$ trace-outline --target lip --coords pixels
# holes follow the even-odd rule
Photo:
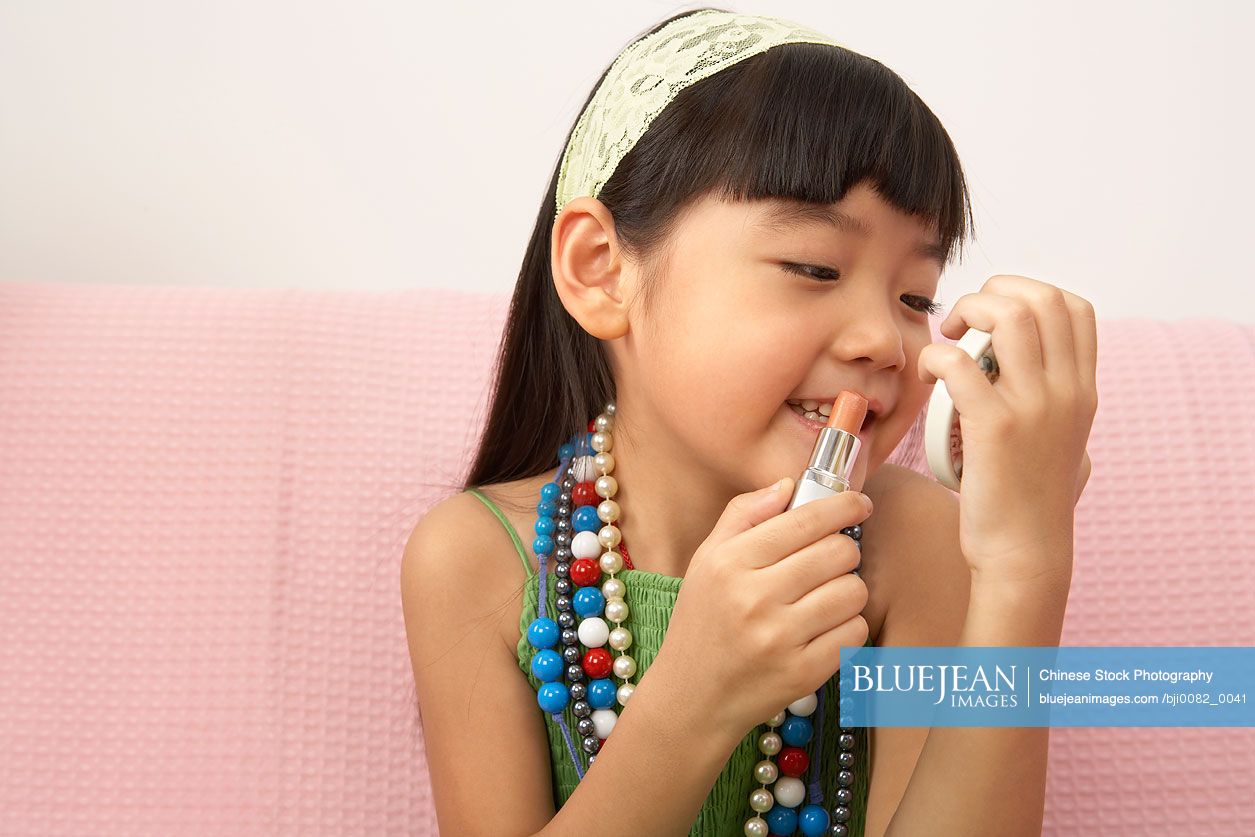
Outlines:
[[[782,407],[794,420],[797,426],[804,430],[811,438],[813,444],[814,438],[827,424],[827,420],[820,422],[813,422],[793,410],[787,403],[783,403]],[[874,429],[879,421],[879,416],[869,425],[865,422],[857,435],[861,442],[863,448],[867,448],[870,444]]]

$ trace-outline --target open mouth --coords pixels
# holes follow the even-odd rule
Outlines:
[[[813,423],[818,427],[826,426],[833,409],[833,404],[811,401],[786,401],[787,405],[798,415],[807,421]],[[866,430],[872,426],[876,418],[875,413],[869,409],[861,429]]]

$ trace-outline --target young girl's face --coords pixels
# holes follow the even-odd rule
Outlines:
[[[786,401],[803,397],[829,401],[848,388],[884,405],[871,424],[850,482],[856,491],[897,446],[928,398],[931,388],[916,377],[918,352],[932,340],[926,308],[935,297],[942,267],[936,256],[920,255],[921,246],[937,244],[928,225],[891,207],[868,186],[860,185],[830,207],[862,223],[868,232],[844,229],[814,217],[814,206],[775,200],[732,204],[708,197],[693,206],[682,219],[650,313],[633,310],[630,333],[608,342],[622,409],[634,409],[650,431],[649,444],[668,439],[668,453],[710,472],[734,493],[757,489],[785,475],[799,475],[809,459],[818,431],[802,425]],[[807,205],[813,217],[782,222],[773,211]]]

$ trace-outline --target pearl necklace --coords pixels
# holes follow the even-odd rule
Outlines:
[[[555,480],[542,486],[533,546],[540,568],[537,618],[528,626],[528,641],[534,650],[530,669],[541,683],[536,700],[560,727],[580,781],[585,772],[562,713],[571,701],[581,745],[591,767],[619,717],[614,705],[625,706],[634,691],[635,660],[628,652],[634,637],[622,623],[628,618],[627,587],[617,575],[624,567],[619,504],[613,499],[618,490],[612,451],[615,404],[611,401],[589,426],[589,432],[577,434],[559,449],[559,467]],[[804,748],[823,727],[823,686],[817,692],[799,699],[766,721],[767,730],[758,734],[757,745],[764,758],[754,766],[754,778],[761,784],[748,797],[752,814],[743,825],[747,837],[801,834],[846,837],[851,812],[855,740],[853,728],[840,727],[836,802],[829,816],[820,785],[820,746],[816,746],[809,790],[810,802],[799,809],[808,792],[801,779],[812,761]],[[548,563],[551,555],[555,557],[557,621],[546,617]],[[841,529],[861,547],[862,527],[857,525]],[[607,676],[612,673],[621,681],[617,687]],[[613,657],[606,646],[619,653]]]

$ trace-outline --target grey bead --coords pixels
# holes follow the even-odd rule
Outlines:
[[[837,788],[834,793],[834,803],[842,805],[850,805],[853,800],[853,791],[849,788]]]
[[[583,738],[582,745],[583,750],[588,753],[593,754],[597,753],[600,747],[600,740],[596,735],[592,735]]]
[[[562,532],[567,532],[571,530],[572,524],[568,518],[562,517],[557,519],[555,526],[557,531]]]
[[[568,646],[572,646],[578,644],[578,631],[574,628],[568,628],[562,630],[560,637],[563,644]]]
[[[570,578],[558,578],[555,583],[555,592],[562,595],[569,595],[573,593],[574,584]]]
[[[555,575],[560,578],[565,578],[569,577],[570,569],[570,563],[564,560],[560,560],[560,562],[555,565],[554,570]]]
[[[556,559],[560,562],[569,563],[572,557],[571,550],[565,547],[556,549],[555,554]]]
[[[582,662],[582,652],[578,644],[566,645],[562,651],[564,662],[569,665]]]
[[[560,532],[555,535],[555,543],[561,547],[569,547],[571,540],[571,533]]]
[[[854,774],[848,770],[842,770],[838,772],[837,780],[840,787],[849,787],[853,784],[854,778]]]
[[[568,665],[566,671],[566,678],[568,682],[574,683],[583,681],[586,676],[581,664],[575,664],[573,665]]]
[[[589,756],[588,762],[590,767],[591,767],[591,765],[595,763],[597,756],[596,754],[593,754]]]
[[[579,720],[577,724],[577,730],[580,736],[583,737],[594,735],[596,731],[596,725],[590,716]]]
[[[863,532],[861,524],[855,524],[849,527],[850,532],[850,536],[857,540],[861,539]]]
[[[586,699],[587,687],[585,683],[579,682],[570,684],[569,691],[570,700],[574,701]]]
[[[849,829],[845,824],[839,823],[834,823],[830,825],[829,833],[830,837],[849,837]]]
[[[560,595],[556,597],[555,602],[556,606],[559,611],[572,610],[572,601],[570,596],[564,595]]]
[[[577,619],[576,614],[572,611],[565,611],[558,614],[557,622],[560,628],[577,628]]]
[[[840,767],[847,769],[853,768],[855,764],[855,754],[850,751],[843,751],[838,754],[838,763]]]
[[[842,805],[837,805],[832,810],[832,819],[839,823],[845,823],[850,819],[851,811],[849,807]]]
[[[572,711],[575,716],[579,718],[585,718],[590,716],[593,710],[590,703],[586,700],[573,701],[572,707]]]
[[[849,733],[842,733],[838,739],[838,744],[841,749],[846,750],[852,750],[855,746],[856,739],[854,735]]]
[[[572,475],[574,470],[568,469],[568,475],[564,477],[561,486],[564,492],[569,492],[571,488],[575,485],[575,481]]]

